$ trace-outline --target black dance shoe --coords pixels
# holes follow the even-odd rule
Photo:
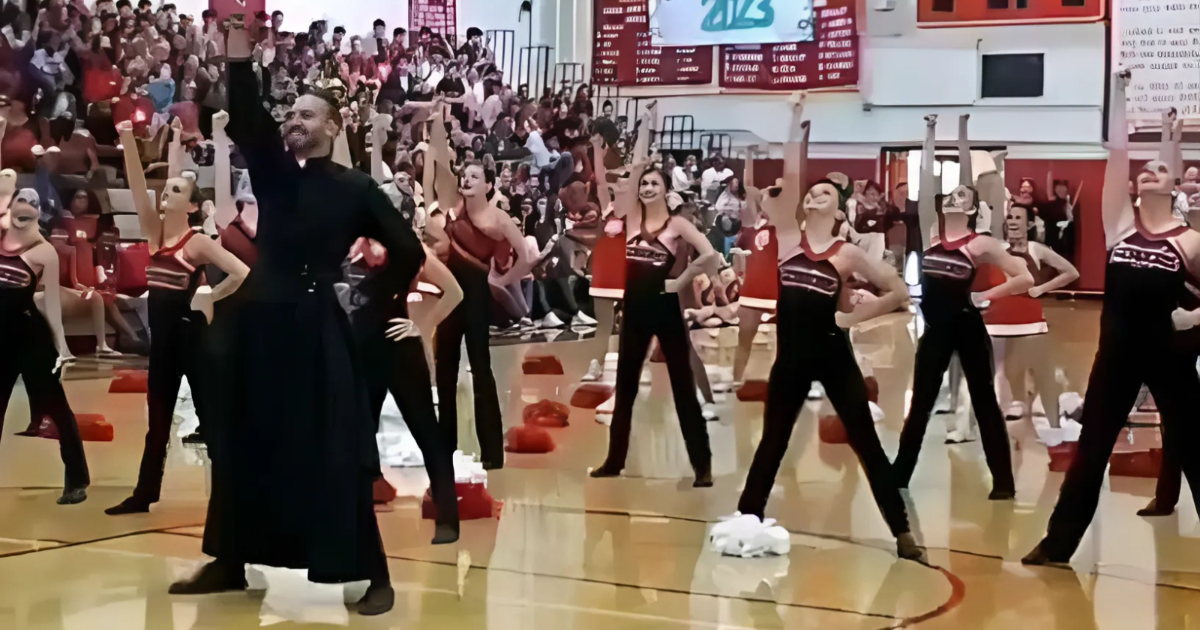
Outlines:
[[[200,595],[234,591],[243,591],[247,590],[244,565],[223,562],[219,560],[215,560],[203,566],[192,578],[173,583],[168,590],[168,594],[179,595]]]
[[[592,478],[605,478],[618,477],[622,474],[620,470],[613,470],[609,468],[607,464],[601,466],[592,470],[588,475]]]
[[[65,488],[63,493],[57,501],[57,505],[74,505],[84,502],[87,498],[86,485],[82,486]]]
[[[105,510],[106,514],[112,516],[142,513],[148,513],[150,510],[150,502],[131,496],[118,505],[109,508]]]
[[[693,483],[693,488],[708,488],[714,485],[713,477],[711,471],[696,471],[696,477]]]
[[[928,565],[928,560],[926,556],[926,550],[918,544],[913,534],[907,532],[897,537],[897,554],[900,558],[917,562],[921,564]]]
[[[988,499],[991,501],[1006,501],[1015,499],[1016,491],[1009,489],[993,489],[990,493]]]
[[[1165,507],[1160,508],[1157,504],[1156,499],[1152,499],[1150,503],[1143,509],[1137,511],[1137,515],[1143,517],[1160,517],[1169,516],[1175,512],[1173,507]]]
[[[459,524],[457,523],[441,523],[436,525],[434,537],[431,542],[432,545],[452,544],[458,541],[460,536]]]
[[[364,616],[375,616],[384,614],[392,610],[394,606],[395,595],[394,590],[390,583],[372,583],[364,595],[356,604],[357,613]]]
[[[1070,558],[1057,558],[1053,557],[1044,551],[1041,542],[1036,547],[1023,558],[1022,557],[1021,564],[1029,566],[1053,566],[1064,567],[1068,566]]]
[[[206,444],[203,436],[198,430],[190,435],[186,436],[181,440],[184,445],[191,446],[204,445]]]
[[[497,463],[493,462],[483,461],[481,464],[484,471],[488,471],[497,470],[503,469],[504,465],[503,460]]]

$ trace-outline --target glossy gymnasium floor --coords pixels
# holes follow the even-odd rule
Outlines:
[[[586,470],[602,461],[607,432],[588,411],[572,410],[571,425],[554,433],[559,448],[549,455],[510,455],[507,469],[490,474],[489,489],[504,505],[501,518],[466,522],[459,545],[430,548],[431,523],[420,519],[418,502],[426,484],[422,469],[390,469],[387,474],[402,496],[378,515],[397,592],[396,609],[381,619],[350,616],[342,602],[358,596],[354,588],[311,585],[299,574],[268,569],[260,575],[270,586],[265,595],[232,594],[193,598],[167,596],[167,585],[201,563],[200,542],[205,506],[205,474],[194,453],[176,443],[171,450],[163,501],[147,516],[107,517],[101,511],[125,497],[134,483],[145,428],[142,395],[108,395],[108,368],[76,368],[67,390],[76,412],[104,413],[117,429],[115,442],[86,444],[94,480],[89,501],[77,507],[56,506],[62,472],[54,442],[12,436],[28,422],[24,394],[14,395],[0,449],[0,630],[186,630],[300,626],[455,630],[754,628],[839,630],[914,627],[934,629],[1200,629],[1200,526],[1194,505],[1185,497],[1176,516],[1150,520],[1135,516],[1154,490],[1152,479],[1112,478],[1105,487],[1099,515],[1072,564],[1074,570],[1025,568],[1017,561],[1042,535],[1062,476],[1047,471],[1047,455],[1027,422],[1010,423],[1019,491],[1016,502],[988,503],[989,479],[978,442],[946,447],[944,422],[934,419],[911,490],[910,517],[936,568],[898,560],[850,448],[822,444],[816,437],[816,404],[810,404],[798,425],[768,511],[793,533],[791,556],[749,560],[719,557],[705,549],[706,531],[717,518],[732,511],[761,430],[761,406],[729,399],[720,405],[722,421],[709,425],[717,478],[714,489],[693,490],[662,364],[639,400],[627,478],[591,481]],[[496,347],[493,355],[508,424],[519,420],[522,406],[545,397],[565,401],[592,356],[601,356],[595,341]],[[855,337],[880,379],[885,420],[878,426],[886,448],[893,454],[904,415],[914,353],[906,317],[896,316]],[[1086,379],[1097,333],[1098,302],[1047,304],[1055,357],[1076,388]],[[562,377],[521,376],[520,359],[529,353],[558,355],[568,372]],[[767,372],[767,351],[761,346],[750,368],[752,377]],[[728,361],[730,353],[707,347],[709,361]]]

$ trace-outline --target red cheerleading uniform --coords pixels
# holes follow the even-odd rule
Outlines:
[[[765,311],[772,311],[776,308],[779,292],[779,246],[774,226],[768,224],[760,227],[742,228],[736,242],[737,247],[751,252],[747,258],[745,276],[738,300],[740,304]]]
[[[1040,301],[1026,293],[994,299],[987,309],[983,311],[983,318],[990,336],[995,337],[1018,337],[1045,334],[1049,331]],[[999,268],[992,265],[981,265],[973,289],[975,291],[985,291],[1006,282],[1006,276]],[[1044,281],[1038,262],[1027,252],[1015,254],[1025,261],[1038,284]]]
[[[607,228],[594,246],[593,252],[591,285],[589,292],[592,297],[615,299],[623,299],[625,290],[626,270],[626,243],[624,226],[622,225],[618,234],[610,235]],[[609,225],[624,224],[620,219],[610,218]]]

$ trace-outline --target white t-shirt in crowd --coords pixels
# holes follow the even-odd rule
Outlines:
[[[503,102],[498,94],[494,94],[487,98],[482,107],[482,115],[485,128],[490,131],[500,116],[503,111]]]
[[[677,192],[683,192],[689,190],[691,186],[691,182],[686,168],[682,166],[676,166],[672,173],[672,189]]]
[[[702,175],[701,182],[703,192],[707,194],[717,189],[721,183],[725,182],[729,178],[733,176],[733,172],[728,167],[719,172],[710,166]]]

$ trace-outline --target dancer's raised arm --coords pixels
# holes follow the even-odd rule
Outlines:
[[[1128,191],[1130,168],[1126,114],[1126,89],[1130,79],[1129,71],[1115,72],[1111,80],[1112,87],[1109,108],[1108,142],[1109,156],[1106,165],[1102,197],[1102,215],[1108,249],[1112,248],[1135,227],[1135,215]]]
[[[383,158],[384,147],[388,138],[388,133],[391,128],[393,119],[391,115],[383,114],[376,114],[371,121],[372,129],[371,170],[372,179],[381,185],[387,183],[390,179],[389,175],[385,172]]]
[[[591,138],[594,155],[593,165],[597,190],[597,198],[600,208],[601,217],[604,218],[612,202],[612,198],[607,177],[607,173],[604,163],[608,149],[602,136],[594,133]]]
[[[969,136],[969,114],[964,114],[959,116],[959,122],[957,146],[959,161],[959,184],[965,186],[974,187],[973,166],[971,158],[971,152]]]
[[[930,234],[937,224],[937,215],[936,202],[937,194],[934,168],[936,161],[936,138],[937,114],[925,116],[926,131],[921,154],[921,162],[918,199],[918,214],[921,234],[925,250],[931,246]]]
[[[745,194],[745,200],[740,213],[740,221],[744,227],[754,227],[758,221],[761,211],[760,204],[762,191],[755,184],[755,172],[754,168],[755,154],[758,149],[758,145],[752,145],[747,148],[745,157],[742,184]]]
[[[229,122],[229,116],[227,112],[221,111],[214,114],[212,121],[214,153],[215,223],[219,229],[225,229],[237,218],[238,212],[232,190],[232,176],[231,143],[225,129]]]
[[[147,185],[142,163],[137,146],[137,140],[134,134],[132,122],[123,120],[117,127],[123,149],[126,169],[126,180],[132,194],[142,232],[148,243],[150,254],[163,247],[163,228],[161,219]]]
[[[794,212],[799,208],[808,185],[807,165],[810,130],[809,122],[803,119],[804,112],[805,96],[803,92],[795,92],[789,100],[793,108],[788,139],[784,149],[784,176],[782,184],[785,198],[795,200],[794,205],[790,205],[785,211]]]

